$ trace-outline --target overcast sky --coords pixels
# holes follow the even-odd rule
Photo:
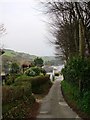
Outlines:
[[[46,38],[49,37],[48,29],[48,25],[42,21],[45,19],[46,19],[44,14],[43,16],[40,11],[39,13],[39,8],[38,0],[0,0],[0,25],[2,22],[5,26],[7,33],[6,35],[0,38],[2,42],[3,45],[4,43],[4,48],[7,48],[15,50],[21,52],[25,52],[31,54],[42,56],[47,55],[47,56],[52,55],[54,55],[54,49],[51,44],[50,46],[48,39]]]

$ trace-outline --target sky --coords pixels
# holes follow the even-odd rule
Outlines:
[[[50,56],[54,55],[54,49],[53,45],[50,44],[48,38],[50,39],[49,33],[48,26],[44,21],[43,23],[44,19],[46,21],[48,20],[46,16],[40,11],[39,10],[40,6],[38,0],[0,0],[0,24],[2,24],[3,22],[5,29],[6,27],[6,34],[0,37],[0,42],[1,42],[3,47],[6,48],[14,50],[20,52],[25,52],[33,55],[44,56]]]

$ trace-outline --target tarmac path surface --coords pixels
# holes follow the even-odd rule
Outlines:
[[[45,98],[44,97],[41,103],[41,105],[38,116],[36,117],[39,118],[49,118],[49,120],[51,120],[53,118],[72,118],[76,119],[79,118],[79,120],[81,120],[81,119],[68,105],[65,101],[62,95],[61,89],[61,85],[60,83],[62,79],[61,75],[60,77],[58,77],[55,81],[48,94]]]

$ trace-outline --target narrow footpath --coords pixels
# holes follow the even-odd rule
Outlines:
[[[41,106],[39,110],[39,114],[38,114],[37,118],[49,118],[49,120],[53,118],[72,118],[76,119],[80,117],[68,106],[68,105],[65,101],[62,95],[61,91],[61,87],[60,83],[62,79],[62,77],[58,77],[55,81],[48,94],[45,98],[44,97],[41,103]],[[78,119],[81,120],[81,119],[82,118]]]

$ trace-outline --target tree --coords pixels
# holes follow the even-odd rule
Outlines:
[[[10,73],[15,74],[17,74],[18,73],[20,69],[19,70],[19,65],[17,63],[13,63],[12,62],[11,67]]]
[[[34,59],[34,62],[35,66],[42,67],[43,66],[43,62],[44,62],[42,58],[37,57],[37,58]]]
[[[90,55],[90,22],[90,2],[60,2],[59,0],[55,1],[55,0],[50,1],[50,0],[47,2],[43,2],[44,5],[47,9],[46,13],[52,18],[52,20],[50,19],[52,33],[55,39],[54,39],[53,43],[55,44],[57,51],[58,54],[61,54],[58,52],[62,51],[64,55],[66,60],[70,58],[73,55],[78,54],[82,56],[85,56],[85,49],[87,48],[89,55]]]
[[[55,44],[57,50],[57,54],[59,55],[61,50],[65,57],[65,59],[66,61],[77,54],[78,55],[82,58],[85,58],[86,56],[86,48],[87,50],[89,58],[90,56],[90,1],[88,2],[60,2],[60,0],[49,0],[48,2],[44,2],[44,4],[47,9],[46,9],[48,14],[51,15],[52,21],[50,21],[53,29],[52,34],[54,35],[54,39],[55,38],[53,43]],[[82,87],[81,78],[79,81],[79,88],[81,92]]]

